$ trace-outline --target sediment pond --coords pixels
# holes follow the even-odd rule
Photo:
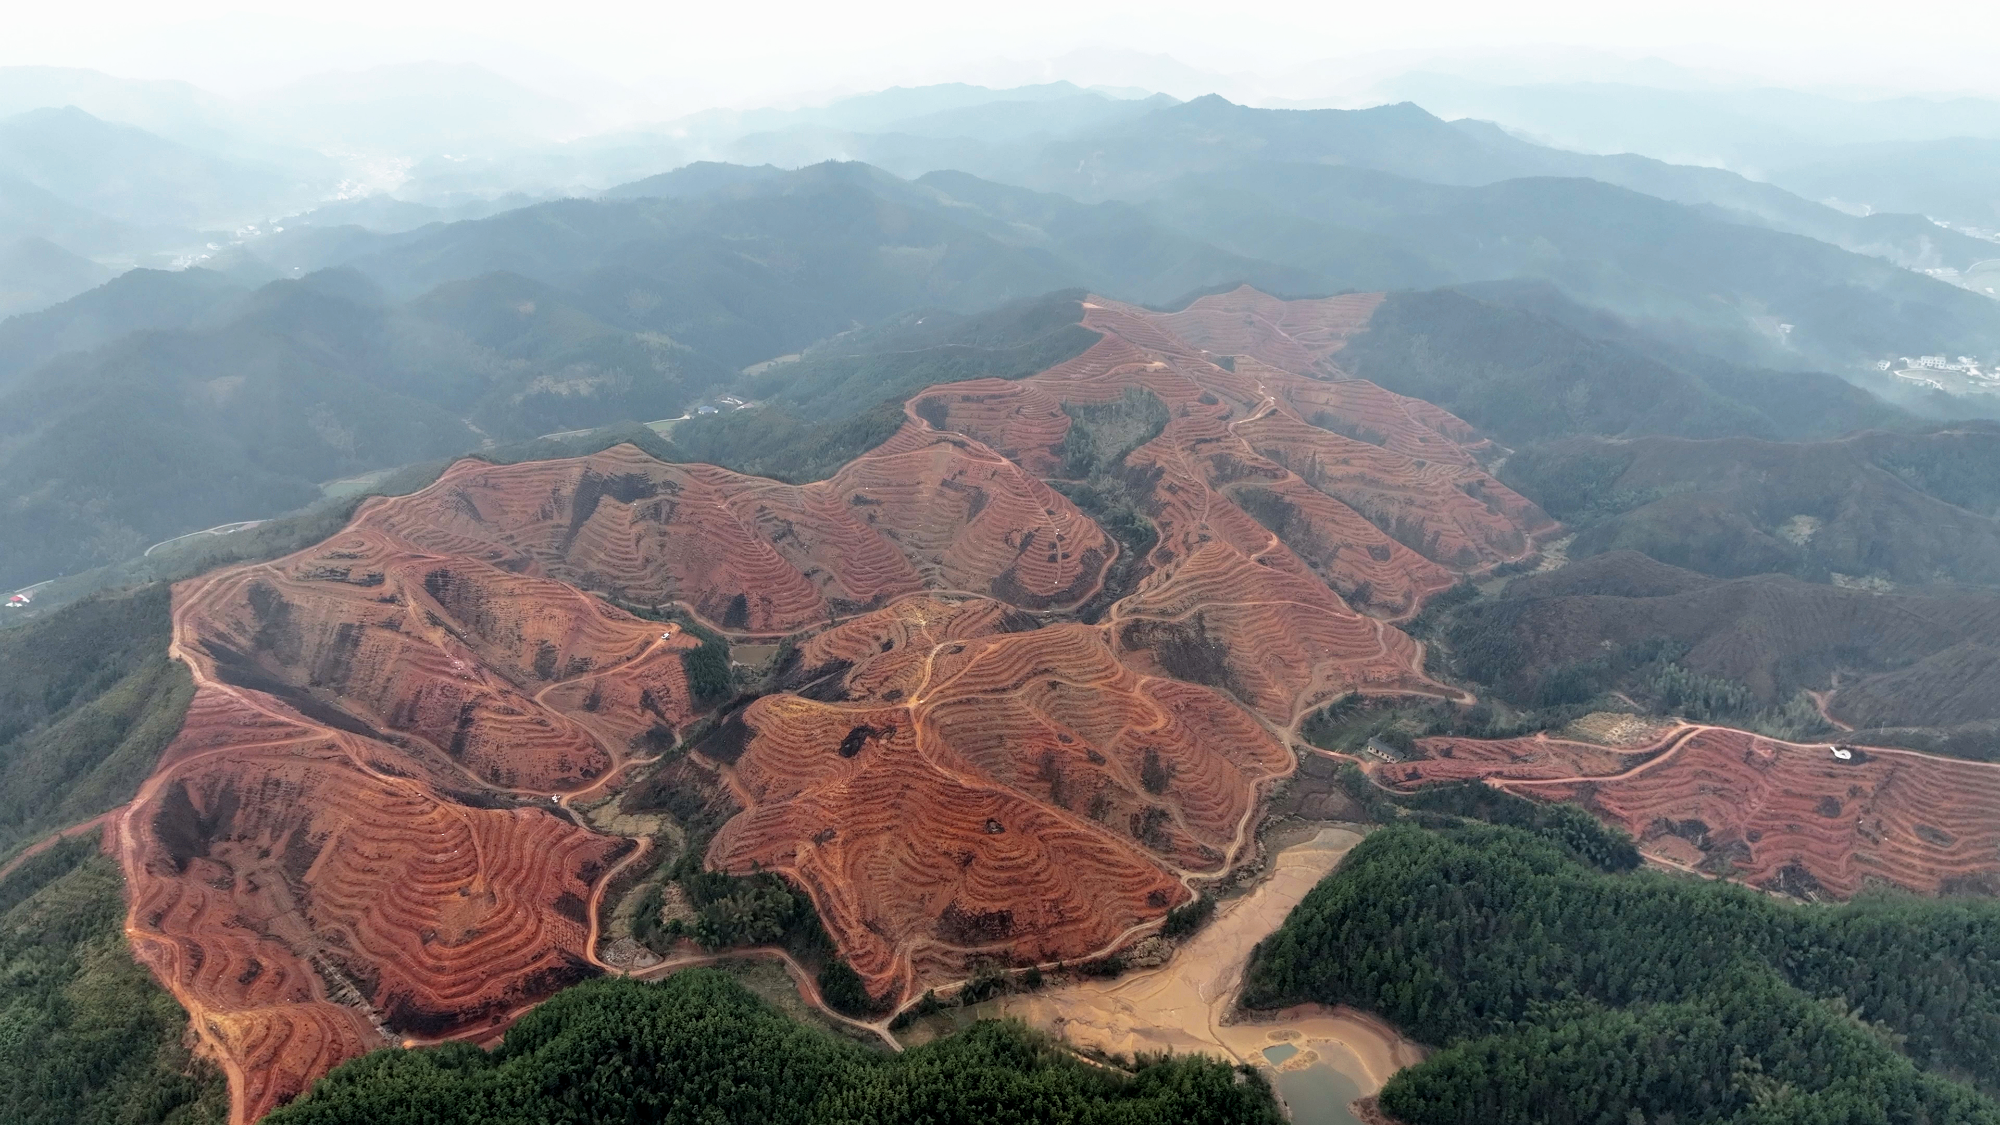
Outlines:
[[[1357,831],[1325,826],[1276,852],[1271,873],[1249,893],[1221,905],[1215,918],[1161,967],[1129,973],[1115,980],[1081,982],[1034,993],[1009,995],[976,1007],[973,1015],[1014,1017],[1067,1038],[1076,1045],[1115,1054],[1204,1052],[1262,1068],[1287,1102],[1298,1125],[1349,1125],[1356,1120],[1347,1107],[1357,1097],[1374,1094],[1394,1071],[1421,1060],[1422,1049],[1373,1016],[1343,1008],[1302,1005],[1244,1020],[1233,1011],[1249,954],[1362,837]]]

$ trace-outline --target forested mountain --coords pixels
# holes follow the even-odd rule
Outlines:
[[[1711,213],[1587,179],[1514,179],[1477,187],[1428,184],[1374,171],[1335,166],[1263,164],[1188,176],[1152,188],[1150,210],[1160,219],[1238,253],[1317,271],[1347,288],[1398,288],[1511,278],[1538,278],[1552,282],[1570,297],[1739,361],[1767,365],[1845,370],[1919,346],[1977,355],[2000,351],[2000,302],[1881,261],[1802,236],[1724,220]],[[1419,261],[1430,269],[1414,275],[1402,272]]]
[[[1587,178],[1715,212],[1724,216],[1807,236],[1902,263],[1962,265],[1991,256],[1984,241],[1941,228],[1915,215],[1876,214],[1860,218],[1723,169],[1674,164],[1635,155],[1601,156],[1537,145],[1479,120],[1443,121],[1410,101],[1363,110],[1275,110],[1236,105],[1212,95],[1048,146],[1038,155],[1025,181],[1085,198],[1142,198],[1184,174],[1222,171],[1248,163],[1332,164],[1383,172],[1429,183],[1474,186],[1518,178],[1551,177]]]
[[[401,385],[411,370],[399,361],[423,354],[425,341],[395,332],[378,310],[304,283],[281,283],[235,321],[219,329],[135,334],[95,353],[73,353],[40,368],[0,400],[6,445],[0,473],[7,499],[0,513],[9,530],[0,573],[20,582],[122,558],[182,531],[299,508],[318,494],[316,483],[376,467],[446,454],[477,443],[461,419]],[[438,383],[470,381],[474,372],[458,362],[428,373]]]
[[[1577,365],[1560,381],[1521,378],[1496,362],[1430,363],[1450,348],[1409,352],[1443,375],[1404,389],[1443,390],[1456,370],[1476,373],[1458,384],[1474,397],[1442,400],[1522,442],[1499,467],[1500,478],[1565,523],[1564,567],[1511,581],[1495,596],[1438,608],[1435,638],[1438,665],[1525,710],[1576,708],[1633,706],[1797,738],[1828,737],[1838,723],[1863,729],[1853,737],[1987,759],[2000,753],[2000,682],[1987,638],[2000,582],[2000,432],[1985,423],[1940,427],[1884,416],[1898,430],[1863,429],[1830,439],[1782,441],[1745,436],[1682,438],[1660,432],[1822,433],[1869,419],[1868,401],[1815,393],[1803,376],[1778,376],[1761,410],[1713,409],[1725,397],[1691,397],[1648,365]],[[1579,377],[1606,370],[1641,377],[1627,385]],[[1502,363],[1511,353],[1505,332],[1491,336]],[[1787,383],[1801,409],[1783,412]],[[1542,377],[1565,368],[1547,363],[1529,370]],[[1757,381],[1739,377],[1732,389],[1754,389]],[[1354,359],[1370,355],[1364,338]]]
[[[0,68],[0,117],[10,117],[36,110],[74,106],[102,120],[131,125],[185,145],[215,147],[226,143],[224,99],[185,81],[129,79],[82,67],[17,65]]]
[[[0,245],[0,318],[10,317],[16,313],[43,308],[101,284],[115,275],[115,271],[73,253],[39,236],[27,236],[7,245]]]
[[[354,267],[398,293],[411,293],[448,280],[504,269],[575,291],[629,328],[665,332],[738,368],[921,303],[951,303],[966,310],[1059,287],[1071,280],[1050,256],[1007,245],[957,222],[931,201],[912,200],[902,185],[864,167],[829,166],[792,174],[775,190],[739,197],[730,192],[687,199],[642,199],[612,203],[573,201],[545,204],[489,219],[425,232],[398,246],[352,259]]]
[[[127,1122],[167,1125],[221,1125],[228,1120],[229,1094],[220,1070],[189,1050],[186,1013],[131,955],[124,933],[125,903],[116,862],[98,853],[96,838],[87,835],[55,845],[0,877],[0,955],[11,969],[0,981],[0,1009],[7,1013],[10,1034],[0,1039],[0,1095],[7,1099],[7,1119],[25,1125]]]
[[[1434,73],[1411,73],[1377,87],[1383,97],[1414,100],[1445,118],[1469,117],[1489,121],[1557,147],[1596,153],[1641,153],[1684,164],[1722,164],[1815,200],[1836,200],[1846,208],[1919,214],[1990,230],[1999,222],[1990,163],[1994,140],[2000,137],[2000,105],[1979,96],[1841,97],[1758,84],[1747,88],[1652,87],[1637,79],[1564,83],[1499,84]]]
[[[842,335],[810,349],[797,358],[774,363],[747,381],[746,390],[761,400],[757,406],[693,418],[675,425],[672,442],[678,455],[796,484],[823,479],[847,462],[888,439],[905,422],[904,400],[927,385],[964,378],[1024,378],[1076,357],[1100,339],[1082,325],[1082,291],[1067,291],[1016,302],[974,316],[937,310],[905,314],[880,325]]]
[[[577,292],[595,314],[634,330],[660,331],[735,366],[743,366],[917,306],[972,310],[1078,284],[1138,300],[1167,301],[1199,288],[1249,278],[1276,286],[1311,284],[1311,277],[1224,252],[1164,229],[1125,208],[1090,209],[1062,200],[1047,201],[1046,227],[984,209],[979,199],[897,179],[865,165],[827,164],[780,175],[705,169],[636,185],[611,202],[568,200],[385,240],[384,248],[340,259],[397,293],[412,293],[444,281],[502,269]]]
[[[73,106],[39,109],[0,119],[0,172],[29,183],[80,208],[129,224],[197,230],[231,226],[282,214],[315,197],[323,185],[300,182],[278,170],[247,164],[166,140],[136,127],[103,121]]]
[[[0,635],[0,794],[0,856],[46,833],[88,820],[130,799],[179,725],[193,689],[184,668],[165,656],[170,629],[168,589],[160,583],[89,600]]]
[[[353,265],[400,295],[492,270],[507,270],[584,294],[596,315],[628,327],[663,331],[712,352],[722,345],[699,332],[747,334],[779,324],[789,350],[860,321],[866,324],[916,302],[972,309],[1070,284],[1152,304],[1236,280],[1284,294],[1419,288],[1511,278],[1549,281],[1572,299],[1739,361],[1791,369],[1823,365],[1846,371],[1888,355],[1939,351],[1978,354],[2000,349],[2000,303],[1863,254],[1739,221],[1740,215],[1682,205],[1588,179],[1514,179],[1472,187],[1425,182],[1345,164],[1268,162],[1260,150],[1210,169],[1173,167],[1132,190],[1132,199],[1087,204],[954,171],[933,172],[912,183],[862,165],[827,164],[798,171],[701,164],[611,190],[602,202],[564,201],[401,235],[332,237],[323,227],[290,232],[252,250],[274,264]],[[837,270],[854,279],[835,307],[821,307],[815,279]],[[746,261],[735,249],[776,240],[793,247],[793,256]],[[686,308],[672,322],[633,305]],[[714,277],[697,292],[670,278]],[[743,295],[719,310],[715,292]],[[894,260],[876,248],[902,247]]]
[[[1885,897],[1837,908],[1786,905],[1749,889],[1643,872],[1611,874],[1585,866],[1550,843],[1515,829],[1472,827],[1438,833],[1397,825],[1373,834],[1259,947],[1245,993],[1250,1004],[1272,1007],[1307,999],[1373,1009],[1442,1051],[1393,1077],[1381,1095],[1381,1108],[1408,1125],[1456,1122],[1640,1121],[1796,1123],[1863,1120],[1988,1122],[2000,1120],[2000,1060],[1984,1031],[2000,1006],[2000,987],[1984,955],[2000,928],[2000,909],[1989,902],[1925,902]]]
[[[0,239],[10,244],[25,238],[43,238],[79,255],[114,257],[154,252],[166,247],[195,245],[198,235],[184,228],[147,226],[124,223],[85,208],[0,167]]]
[[[24,242],[42,246],[32,288],[24,283],[18,248],[0,258],[0,315],[43,308],[131,266],[183,266],[232,237],[219,231],[238,230],[307,206],[333,189],[332,162],[320,157],[280,165],[217,150],[223,139],[196,128],[198,143],[184,145],[128,123],[104,120],[70,104],[52,104],[0,117],[0,249]]]
[[[322,482],[561,429],[671,416],[723,369],[671,339],[611,328],[544,287],[504,275],[458,283],[407,306],[394,305],[358,273],[335,271],[271,285],[246,296],[210,275],[134,275],[76,302],[9,323],[15,354],[29,358],[121,325],[179,322],[180,326],[133,332],[91,352],[68,352],[13,377],[0,398],[6,444],[0,452],[0,520],[9,530],[0,563],[6,581],[25,581],[126,558],[160,539],[221,523],[279,514],[315,500]],[[219,325],[186,326],[221,314]]]
[[[605,980],[570,990],[526,1015],[492,1054],[464,1044],[362,1058],[334,1072],[307,1097],[267,1118],[274,1125],[512,1125],[628,1121],[792,1125],[973,1125],[997,1121],[1031,1121],[1062,1125],[1136,1125],[1154,1122],[1275,1125],[1283,1119],[1260,1078],[1244,1083],[1230,1066],[1198,1056],[1144,1060],[1130,1072],[1084,1062],[1020,1025],[988,1022],[903,1054],[887,1057],[784,1017],[723,974],[696,968],[655,984]]]
[[[1853,204],[1895,211],[1924,213],[1987,231],[2000,227],[2000,193],[1993,187],[2000,176],[2000,137],[1989,134],[1919,139],[1899,138],[1832,146],[1800,153],[1775,164],[1769,175],[1774,181],[1813,198],[1838,198]]]
[[[467,417],[480,432],[506,441],[545,432],[592,426],[619,419],[650,420],[677,414],[691,391],[720,382],[731,371],[706,354],[665,334],[616,328],[578,307],[582,301],[553,287],[502,271],[442,285],[406,306],[411,318],[461,337],[488,358],[484,385],[472,390],[470,401],[448,396],[443,402],[452,409],[467,408]]]
[[[1332,292],[1345,288],[1318,271],[1233,251],[1160,219],[1143,208],[1117,201],[1083,205],[1065,196],[1017,188],[954,171],[929,173],[917,181],[918,186],[940,192],[955,210],[970,206],[997,238],[1028,238],[1058,254],[1090,289],[1160,306],[1186,300],[1193,293],[1231,285],[1224,277],[1240,277],[1247,284],[1286,294]]]
[[[153,329],[189,328],[223,316],[245,290],[214,271],[193,268],[175,271],[140,269],[131,271],[56,306],[0,321],[0,390],[10,387],[29,370],[62,353],[93,350],[132,332]]]
[[[1713,579],[1623,549],[1593,556],[1555,571],[1516,580],[1498,597],[1460,608],[1445,636],[1457,673],[1524,707],[1582,704],[1616,690],[1647,704],[1684,687],[1682,671],[1704,679],[1708,713],[1690,717],[1737,723],[1783,708],[1802,691],[1825,691],[1828,714],[1865,730],[1856,741],[1905,740],[1884,728],[1935,728],[1958,754],[1987,758],[2000,753],[1992,735],[2000,720],[2000,655],[1990,641],[2000,622],[2000,595],[1982,591],[1887,593],[1766,573],[1734,579]]]
[[[1833,437],[1866,426],[1906,426],[1915,420],[1860,388],[1829,375],[1745,367],[1683,348],[1668,348],[1614,319],[1585,309],[1548,286],[1492,285],[1391,295],[1339,356],[1344,369],[1393,390],[1443,406],[1512,446],[1574,435],[1666,434],[1689,437],[1753,436],[1788,439]]]
[[[1653,435],[1622,441],[1580,437],[1523,451],[1505,466],[1502,474],[1578,531],[1572,550],[1579,556],[1628,547],[1676,565],[1724,577],[1782,571],[1825,582],[1834,573],[1921,585],[1941,580],[2000,585],[2000,429],[1982,422],[1912,433],[1868,432],[1828,441],[1787,443],[1737,438],[1698,441]]]

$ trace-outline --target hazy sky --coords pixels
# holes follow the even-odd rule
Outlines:
[[[0,63],[94,67],[127,77],[173,77],[232,94],[273,86],[307,73],[427,59],[478,62],[522,80],[594,99],[629,90],[664,108],[757,104],[901,84],[958,79],[995,84],[1050,78],[1145,85],[1187,96],[1213,85],[1239,97],[1323,98],[1361,87],[1369,75],[1443,55],[1460,70],[1480,56],[1510,55],[1518,77],[1621,77],[1624,60],[1650,57],[1783,83],[1863,91],[2000,92],[2000,19],[1991,0],[1907,0],[1893,5],[1794,0],[1679,0],[1641,4],[1601,0],[1448,0],[1358,4],[1307,0],[1256,5],[1180,2],[1017,0],[973,5],[908,0],[619,3],[598,0],[343,0],[339,5],[211,0],[3,0]]]

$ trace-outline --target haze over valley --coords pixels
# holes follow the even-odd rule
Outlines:
[[[1260,10],[1229,26],[1170,7],[1126,41],[1105,37],[1116,10],[974,28],[963,12],[774,15],[761,47],[730,13],[584,13],[560,27],[501,10],[475,34],[441,2],[311,24],[275,11],[128,13],[129,27],[34,11],[0,64],[0,957],[0,1099],[25,1123],[681,1122],[2000,1123],[2000,640],[2000,86],[1915,41],[1829,13],[1811,36],[1697,4],[1681,43],[1650,13],[1564,24],[1532,4],[1505,33],[1471,10],[1356,15],[1338,44],[1323,13]]]

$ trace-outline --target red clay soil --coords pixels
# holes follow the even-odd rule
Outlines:
[[[795,694],[766,695],[743,714],[751,737],[730,773],[746,809],[716,836],[709,855],[712,865],[734,871],[779,870],[808,890],[842,950],[873,991],[907,998],[928,982],[959,978],[975,956],[1030,963],[1085,959],[1191,897],[1180,876],[1222,872],[1243,847],[1259,785],[1291,771],[1292,755],[1251,718],[1213,690],[1133,673],[1116,659],[1101,629],[1070,623],[1011,633],[1005,606],[919,595],[846,623],[808,643],[801,656],[814,684],[812,700]]]
[[[627,447],[582,460],[501,467],[464,461],[419,495],[369,503],[349,528],[319,546],[273,563],[215,573],[176,589],[174,653],[196,673],[197,703],[145,791],[119,818],[119,845],[133,899],[128,925],[136,950],[183,1002],[231,1079],[235,1121],[254,1120],[341,1060],[395,1037],[479,1036],[526,1004],[594,971],[590,911],[598,888],[634,843],[587,832],[548,807],[548,797],[613,784],[628,763],[667,748],[692,715],[680,654],[695,643],[682,632],[619,611],[552,575],[644,602],[682,598],[726,627],[787,630],[924,585],[976,587],[1038,610],[1091,597],[1114,550],[1097,526],[1045,485],[973,442],[911,428],[822,484],[797,489],[701,466],[665,466]]]
[[[1746,882],[1810,896],[1850,897],[1872,880],[1926,893],[2000,885],[2000,766],[1892,749],[1850,746],[1850,760],[1836,759],[1829,744],[1793,744],[1725,728],[1701,727],[1676,731],[1655,755],[1564,753],[1553,742],[1546,753],[1519,740],[1497,743],[1450,740],[1453,757],[1380,768],[1379,775],[1406,785],[1420,779],[1479,776],[1508,791],[1542,799],[1578,801],[1637,838],[1642,851],[1667,863],[1727,874]],[[1569,777],[1559,775],[1565,763],[1585,767]]]
[[[1438,782],[1494,778],[1517,781],[1609,776],[1623,773],[1655,757],[1687,734],[1686,728],[1673,729],[1649,746],[1622,748],[1550,737],[1545,733],[1503,740],[1439,737],[1419,739],[1418,748],[1426,757],[1396,765],[1376,767],[1377,780],[1405,791]]]
[[[363,522],[308,551],[266,566],[231,571],[178,599],[179,620],[219,680],[284,696],[298,706],[338,707],[356,733],[409,735],[403,750],[443,776],[464,772],[493,786],[545,794],[574,790],[608,773],[653,726],[680,727],[692,714],[679,654],[696,643],[682,632],[662,640],[662,626],[626,614],[559,582],[512,573],[480,561],[413,550]]]
[[[1421,648],[1393,624],[1463,576],[1527,555],[1550,520],[1479,468],[1488,447],[1455,417],[1341,374],[1334,358],[1376,299],[1282,302],[1242,289],[1167,316],[1091,298],[1085,322],[1104,338],[1080,357],[1024,381],[979,380],[926,390],[894,437],[822,482],[797,487],[704,465],[665,465],[626,445],[586,458],[505,466],[462,460],[419,494],[369,501],[336,537],[286,559],[218,572],[176,587],[173,654],[192,668],[198,691],[185,726],[112,832],[131,891],[128,933],[230,1076],[233,1121],[250,1122],[341,1060],[388,1040],[485,1039],[535,1000],[592,971],[603,890],[644,846],[585,830],[549,799],[621,785],[695,717],[680,659],[691,638],[608,605],[680,605],[734,635],[797,635],[780,690],[728,719],[676,768],[714,772],[744,807],[711,842],[713,867],[780,871],[810,893],[841,950],[873,989],[904,998],[964,975],[974,960],[1077,961],[1126,944],[1243,856],[1265,786],[1294,767],[1282,737],[1308,709],[1348,691],[1457,695],[1423,676]],[[1137,561],[1049,484],[1070,420],[1063,405],[1112,402],[1134,387],[1159,395],[1171,420],[1118,469],[1160,537]]]
[[[833,612],[852,612],[928,586],[965,590],[1036,608],[1074,605],[1092,594],[1113,549],[1102,531],[1058,493],[997,453],[961,436],[933,434],[913,423],[824,482],[797,487],[705,465],[669,465],[625,445],[585,458],[507,466],[461,461],[435,485],[408,499],[370,505],[356,522],[385,529],[414,545],[615,594],[633,605],[680,603],[726,630],[777,635],[824,623]]]
[[[193,1015],[195,1027],[231,1079],[233,1120],[253,1120],[335,1064],[395,1036],[469,1033],[592,972],[586,907],[595,885],[633,842],[589,833],[547,808],[549,793],[594,788],[646,749],[653,724],[680,726],[691,716],[678,652],[693,643],[555,583],[505,572],[478,561],[418,552],[372,528],[357,527],[283,561],[219,572],[176,588],[173,653],[192,668],[198,691],[185,723],[152,778],[116,821],[116,843],[131,895],[128,929],[137,952]]]
[[[1419,647],[1386,622],[1415,613],[1424,598],[1473,573],[1526,556],[1551,519],[1479,468],[1487,443],[1446,411],[1340,375],[1331,358],[1346,335],[1362,325],[1379,297],[1283,302],[1243,289],[1164,315],[1092,297],[1083,322],[1104,336],[1081,356],[1023,381],[988,379],[931,388],[912,401],[911,413],[934,429],[966,434],[1044,476],[1061,471],[1059,448],[1071,424],[1063,405],[1113,402],[1134,388],[1157,395],[1171,415],[1161,436],[1130,453],[1123,470],[1147,494],[1143,509],[1160,533],[1143,583],[1112,610],[1115,643],[1134,668],[1220,686],[1279,726],[1349,690],[1457,695],[1422,676]]]
[[[1320,299],[1285,301],[1244,285],[1228,293],[1200,297],[1182,311],[1158,317],[1167,330],[1210,354],[1253,358],[1284,370],[1340,376],[1340,370],[1329,361],[1353,334],[1363,329],[1385,295],[1380,293],[1352,294]]]

